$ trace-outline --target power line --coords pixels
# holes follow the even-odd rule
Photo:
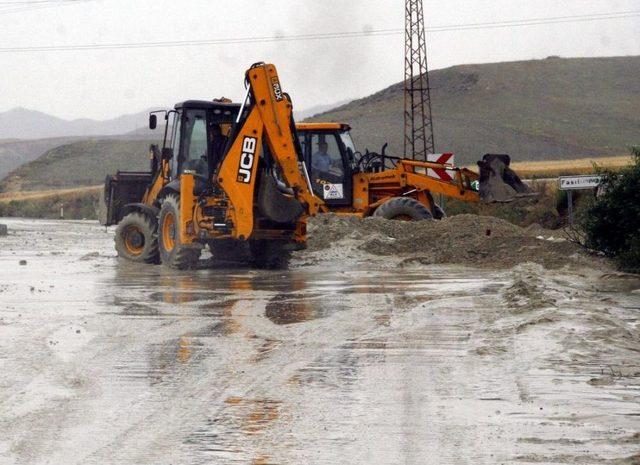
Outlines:
[[[8,1],[0,2],[0,6],[5,5],[25,5],[49,3],[70,3],[79,1],[83,0],[33,0],[29,1]]]
[[[55,1],[51,0],[35,0],[31,1],[18,1],[0,2],[0,16],[17,13],[28,12],[36,10],[48,9],[80,4],[90,2],[96,0],[59,0]]]
[[[124,49],[198,46],[285,42],[371,37],[400,35],[404,33],[404,29],[379,29],[375,30],[325,33],[273,36],[262,36],[196,40],[148,42],[112,43],[102,44],[49,45],[17,47],[0,47],[0,53],[19,53],[65,51]],[[439,32],[492,29],[566,23],[576,23],[640,17],[640,10],[618,12],[528,19],[451,25],[426,28],[426,32],[435,33]],[[77,0],[70,3],[77,3]]]

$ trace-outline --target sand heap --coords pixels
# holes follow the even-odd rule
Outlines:
[[[535,262],[551,268],[557,268],[567,264],[583,263],[589,259],[580,247],[563,239],[561,232],[524,229],[498,218],[465,214],[455,216],[438,221],[403,222],[372,218],[363,219],[333,215],[321,215],[310,220],[308,250],[304,253],[329,259],[354,258],[358,255],[398,256],[403,258],[402,264],[463,264],[496,268],[509,267],[525,262]]]

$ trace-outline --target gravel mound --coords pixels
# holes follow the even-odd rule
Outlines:
[[[584,263],[591,260],[579,246],[562,239],[558,231],[527,230],[500,219],[492,217],[464,214],[437,221],[404,222],[387,220],[380,218],[359,218],[326,214],[310,219],[308,249],[304,252],[318,259],[356,258],[360,256],[397,256],[401,258],[400,265],[405,266],[425,264],[459,264],[495,268],[511,267],[524,262],[535,262],[550,268],[556,268],[569,264]]]

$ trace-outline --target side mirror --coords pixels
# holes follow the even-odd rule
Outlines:
[[[173,149],[171,148],[163,148],[162,153],[162,159],[165,160],[170,160],[172,157],[173,159]]]
[[[154,130],[156,129],[157,125],[157,117],[155,114],[151,114],[149,117],[149,129]]]

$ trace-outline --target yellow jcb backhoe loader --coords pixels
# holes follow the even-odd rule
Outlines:
[[[150,172],[123,172],[107,177],[105,187],[106,225],[118,224],[115,240],[119,255],[135,261],[150,263],[159,262],[179,269],[193,267],[206,243],[213,249],[231,241],[248,241],[255,261],[264,266],[270,266],[281,260],[287,251],[302,246],[306,239],[306,218],[319,212],[324,202],[313,194],[292,116],[292,106],[289,96],[283,92],[275,66],[259,62],[246,72],[247,95],[242,105],[231,104],[227,101],[187,101],[176,105],[174,110],[164,113],[166,122],[164,147],[161,152],[154,146]],[[150,117],[150,128],[156,128],[158,116],[153,112]]]

